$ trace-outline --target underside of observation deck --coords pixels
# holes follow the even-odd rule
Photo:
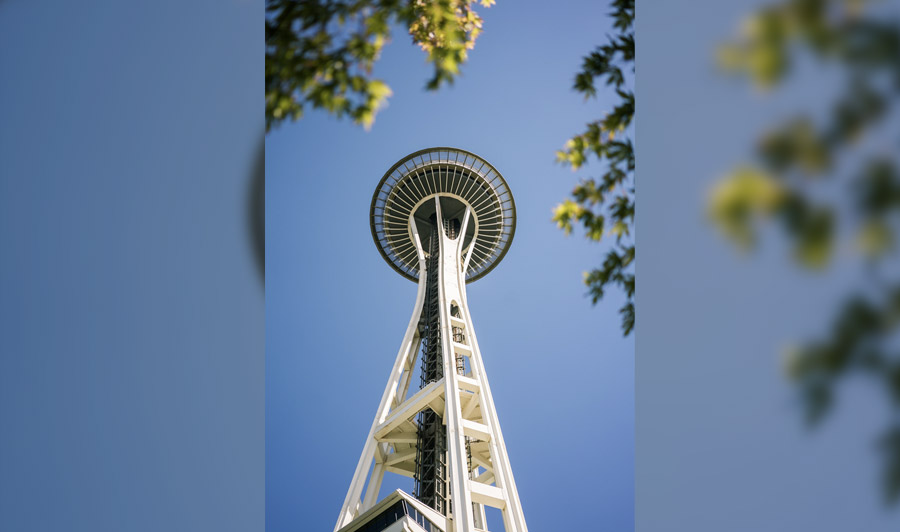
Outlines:
[[[415,245],[410,227],[410,218],[415,221],[420,235],[430,235],[429,219],[434,212],[433,201],[425,201],[436,196],[441,196],[442,210],[452,217],[461,216],[467,207],[471,210],[473,220],[464,238],[465,251],[471,250],[471,257],[466,274],[466,281],[471,282],[484,276],[498,264],[508,249],[515,232],[515,204],[506,181],[494,167],[479,157],[467,151],[451,148],[431,148],[414,153],[400,160],[384,176],[375,191],[370,211],[372,235],[382,256],[400,274],[414,281],[418,281],[419,269]]]

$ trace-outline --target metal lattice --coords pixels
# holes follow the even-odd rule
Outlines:
[[[444,515],[448,514],[448,495],[446,477],[446,429],[441,418],[429,407],[418,414],[414,496]],[[429,239],[429,254],[426,266],[426,290],[422,321],[422,360],[420,389],[443,377],[443,360],[441,344],[439,301],[439,224],[433,224],[433,229]]]

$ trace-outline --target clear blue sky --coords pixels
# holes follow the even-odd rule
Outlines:
[[[515,196],[518,213],[517,232],[510,251],[495,271],[469,286],[469,302],[530,530],[629,530],[633,528],[634,342],[622,337],[618,309],[623,299],[614,289],[602,304],[592,308],[581,281],[582,272],[601,262],[603,249],[576,235],[566,238],[551,221],[551,209],[570,192],[579,175],[555,163],[554,151],[606,108],[603,100],[586,102],[569,88],[583,56],[599,43],[608,25],[604,2],[503,2],[483,11],[485,29],[455,85],[430,94],[422,89],[430,73],[423,54],[399,31],[375,69],[395,91],[388,108],[379,113],[371,132],[316,111],[268,135],[266,146],[267,191],[266,384],[266,482],[267,526],[271,531],[327,530],[333,527],[413,306],[416,285],[396,274],[379,255],[369,233],[368,208],[376,183],[395,161],[417,149],[439,145],[460,147],[485,157],[505,175]],[[412,480],[399,480],[409,492]]]

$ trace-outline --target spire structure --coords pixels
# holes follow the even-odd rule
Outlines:
[[[515,232],[515,203],[506,182],[495,168],[473,153],[451,148],[432,148],[411,154],[392,166],[375,190],[370,213],[372,235],[382,256],[396,271],[419,285],[412,315],[335,526],[335,532],[378,532],[405,518],[405,529],[432,532],[471,532],[487,530],[484,506],[500,509],[506,532],[528,532],[467,304],[465,285],[489,273],[506,254]],[[381,501],[377,500],[385,472],[413,478],[413,497],[398,490]],[[419,375],[419,390],[411,390],[414,372]]]

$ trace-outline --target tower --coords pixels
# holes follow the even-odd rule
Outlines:
[[[515,230],[515,204],[507,183],[495,168],[475,154],[455,148],[430,148],[406,156],[388,170],[376,188],[370,211],[371,233],[383,258],[400,274],[418,284],[414,309],[337,521],[335,531],[425,530],[429,532],[472,532],[487,529],[484,506],[500,508],[506,532],[528,532],[467,304],[465,285],[486,275],[500,262],[511,244]],[[376,502],[384,474],[388,472],[408,476],[414,479],[414,497],[398,490],[380,502]],[[412,390],[414,372],[419,375],[418,391]]]

